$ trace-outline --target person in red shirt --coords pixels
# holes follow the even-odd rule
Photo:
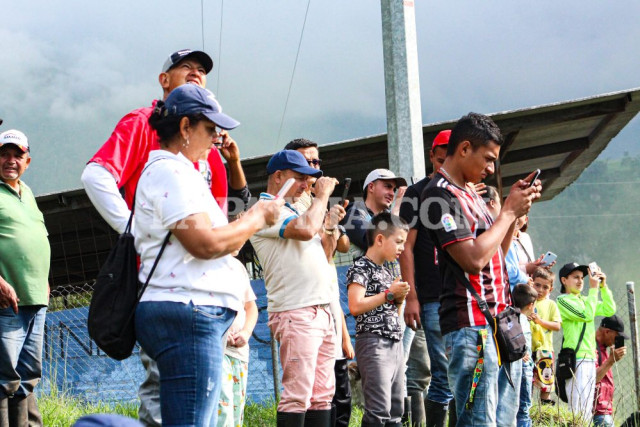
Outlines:
[[[130,209],[140,175],[149,156],[149,152],[160,148],[156,133],[147,122],[156,105],[155,99],[150,106],[131,111],[120,120],[109,138],[89,161],[83,172],[81,179],[88,196],[96,209],[109,225],[119,233],[123,232],[130,215]],[[236,201],[234,211],[244,208],[248,203],[250,196],[243,170],[241,166],[238,146],[225,130],[220,133],[219,148],[210,150],[207,158],[199,161],[194,165],[203,175],[209,186],[214,197],[224,213],[228,213],[227,199]],[[204,88],[206,84],[206,77],[213,67],[213,61],[206,52],[183,49],[170,55],[164,63],[158,80],[163,92],[163,100],[176,88],[188,82]],[[141,351],[140,356],[146,371],[147,377],[141,386],[139,392],[141,403],[138,417],[147,426],[161,426],[159,395],[159,378],[157,368],[154,361]],[[229,168],[229,180],[222,158],[224,157]],[[124,189],[124,199],[120,193],[120,189]]]
[[[616,341],[616,337],[622,337],[623,340],[629,338],[624,332],[624,326],[622,320],[616,315],[602,318],[600,326],[596,331],[597,354],[596,363],[596,387],[594,405],[594,426],[613,427],[613,396],[615,388],[611,367],[617,362],[626,355],[626,347],[622,346],[617,348],[613,348]]]

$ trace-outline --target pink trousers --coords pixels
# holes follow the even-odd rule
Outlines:
[[[309,409],[314,410],[325,410],[330,409],[335,387],[334,365],[335,361],[335,334],[333,322],[328,305],[307,307],[269,314],[269,326],[275,338],[280,344],[280,360],[283,373],[282,378],[283,390],[277,411],[296,413],[305,412]]]

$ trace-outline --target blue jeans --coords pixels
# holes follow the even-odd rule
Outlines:
[[[157,362],[160,375],[160,390],[161,412],[163,426],[203,426],[215,425],[217,421],[217,407],[220,393],[222,362],[224,348],[223,337],[236,315],[235,311],[227,308],[215,306],[195,306],[191,303],[187,304],[164,301],[147,301],[139,304],[136,310],[135,322],[137,338],[144,350]]]
[[[42,352],[46,311],[47,306],[20,306],[16,315],[11,307],[0,310],[0,394],[7,396],[26,396],[33,392],[41,377],[42,371]]]
[[[532,394],[533,374],[534,364],[530,358],[529,362],[522,361],[522,377],[520,389],[520,401],[516,419],[517,419],[517,427],[531,427],[532,423],[529,412],[532,405],[532,400],[531,396]]]
[[[516,417],[520,403],[520,393],[522,374],[522,363],[519,359],[507,366],[503,364],[500,368],[498,376],[498,406],[496,416],[497,426],[502,427],[507,427],[516,426]],[[509,382],[507,378],[507,369],[509,370],[513,386]]]
[[[444,340],[441,334],[438,310],[440,306],[440,302],[431,302],[422,305],[422,315],[421,320],[425,334],[427,349],[429,355],[431,372],[431,381],[427,393],[427,399],[445,405],[453,398],[449,385],[447,376],[448,362],[445,352]]]
[[[463,426],[495,426],[496,420],[498,393],[498,359],[495,344],[491,335],[491,329],[485,325],[481,327],[468,327],[444,334],[445,351],[449,361],[448,370],[448,379],[450,389],[453,393],[455,399],[458,425]],[[469,396],[474,372],[478,359],[477,343],[480,329],[487,329],[488,336],[484,350],[484,367],[475,392],[474,404],[471,409],[466,409],[465,405]]]
[[[614,427],[613,418],[611,415],[594,415],[593,418],[594,427]]]

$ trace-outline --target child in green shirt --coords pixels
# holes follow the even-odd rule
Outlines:
[[[569,403],[569,407],[574,414],[581,416],[587,425],[591,423],[595,389],[596,371],[595,367],[596,347],[594,320],[596,316],[612,316],[617,309],[610,290],[606,284],[606,276],[601,270],[591,271],[587,266],[570,263],[563,266],[560,272],[561,290],[562,294],[556,299],[561,316],[564,335],[563,348],[572,348],[576,350],[576,369],[573,377],[566,380],[565,388]],[[589,280],[589,291],[586,297],[581,294],[584,284],[585,275]],[[585,331],[580,347],[576,349],[581,333],[584,325]],[[598,298],[599,292],[603,298],[601,302]]]
[[[555,302],[549,298],[556,275],[548,269],[543,267],[537,267],[532,274],[533,285],[538,295],[535,305],[535,312],[528,317],[532,333],[532,349],[535,361],[534,382],[535,386],[540,389],[540,399],[543,404],[553,404],[550,395],[553,390],[555,380],[554,375],[554,359],[553,332],[559,331],[561,327],[561,317]]]

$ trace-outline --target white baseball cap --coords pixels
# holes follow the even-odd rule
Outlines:
[[[363,188],[366,192],[367,185],[377,180],[391,180],[395,181],[397,186],[405,186],[408,184],[404,178],[396,176],[391,170],[379,168],[372,171],[368,174],[364,182]]]
[[[11,144],[15,145],[24,152],[29,152],[28,140],[25,134],[20,131],[13,129],[0,133],[0,147],[6,144]]]

